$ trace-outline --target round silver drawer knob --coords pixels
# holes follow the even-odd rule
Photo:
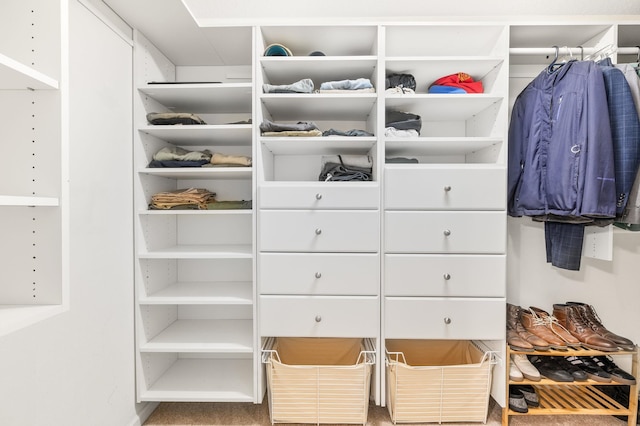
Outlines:
[[[322,232],[323,231],[319,228],[318,227],[315,231],[316,236],[317,235],[320,235]]]
[[[448,185],[446,186],[444,186],[444,191],[447,192],[451,191],[452,187]]]
[[[449,236],[451,235],[451,231],[449,229],[445,229],[447,230],[444,230],[443,234],[445,235],[443,236]]]
[[[315,321],[319,323],[320,322],[322,321],[322,317],[319,315],[318,314],[315,318]]]
[[[452,321],[451,318],[447,317],[444,318],[444,323],[448,325],[449,323],[450,325]]]
[[[317,193],[315,196],[316,199],[318,200],[322,199],[323,195],[321,193]]]
[[[320,272],[316,272],[315,275],[315,277],[319,279],[320,277],[321,279],[322,275]]]
[[[451,275],[449,273],[445,273],[443,276],[445,280],[449,280],[451,279]]]

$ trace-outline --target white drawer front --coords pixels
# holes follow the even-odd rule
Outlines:
[[[385,262],[385,296],[432,296],[455,297],[506,297],[506,255],[424,255],[388,254],[384,256]]]
[[[414,210],[421,209],[452,210],[498,210],[506,208],[506,172],[503,167],[489,168],[479,168],[457,167],[452,165],[445,168],[437,167],[388,167],[385,171],[384,200],[384,209]]]
[[[385,252],[408,253],[504,253],[506,245],[506,213],[501,211],[493,212],[385,212]]]
[[[491,299],[469,298],[454,299],[438,298],[424,298],[386,297],[385,302],[385,337],[390,339],[395,338],[446,339],[460,339],[464,340],[477,339],[497,340],[505,338],[506,302],[504,298]]]
[[[377,252],[379,248],[379,211],[285,211],[265,210],[260,212],[259,225],[260,251],[325,252]]]
[[[378,297],[340,297],[318,296],[261,296],[259,309],[260,331],[260,336],[319,337],[376,337],[378,334],[380,306]]]
[[[322,183],[310,183],[303,186],[263,186],[259,188],[260,209],[379,209],[379,184],[347,182],[324,182]]]
[[[259,257],[260,294],[297,294],[320,295],[379,295],[380,273],[379,254],[359,254],[345,253],[339,254],[317,253],[312,254],[304,253],[261,253]]]

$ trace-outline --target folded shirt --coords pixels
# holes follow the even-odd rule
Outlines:
[[[190,125],[194,124],[196,125],[200,125],[207,124],[200,117],[195,114],[191,113],[168,112],[162,113],[151,112],[147,114],[146,118],[150,124],[157,125]]]
[[[211,158],[210,163],[214,166],[227,166],[244,167],[248,167],[252,165],[252,161],[251,157],[239,155],[226,155],[218,153],[214,153]]]
[[[269,132],[292,131],[302,131],[319,130],[316,124],[312,122],[302,121],[295,123],[276,123],[268,120],[264,120],[259,127],[262,133]]]
[[[160,161],[167,161],[171,160],[184,161],[197,161],[206,160],[207,163],[212,159],[212,154],[208,150],[200,151],[192,151],[176,146],[169,146],[161,149],[152,156],[153,160]]]
[[[263,89],[264,93],[313,93],[314,88],[314,84],[311,79],[305,78],[291,84],[279,85],[263,84]]]
[[[369,79],[363,78],[359,78],[354,80],[350,79],[341,80],[335,81],[330,81],[321,83],[320,90],[347,90],[370,89],[374,88]]]

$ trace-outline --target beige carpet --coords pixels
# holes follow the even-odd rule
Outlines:
[[[172,425],[177,426],[207,426],[212,425],[239,426],[243,425],[258,426],[271,425],[267,400],[262,404],[240,403],[175,403],[169,402],[161,403],[144,424],[146,426]],[[514,426],[525,425],[548,426],[622,426],[628,423],[611,416],[595,416],[575,415],[573,416],[514,416],[510,418],[510,425]],[[382,426],[393,425],[386,407],[370,406],[367,426]],[[501,408],[492,400],[487,425],[501,425]],[[447,425],[462,425],[462,423],[447,423]],[[469,425],[481,425],[481,423],[473,423]]]

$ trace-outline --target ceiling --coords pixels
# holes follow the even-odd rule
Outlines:
[[[251,64],[251,27],[200,28],[181,0],[102,0],[105,4],[124,20],[130,26],[138,30],[172,61],[176,65],[204,66],[209,65],[217,66],[222,65],[244,65]]]
[[[366,21],[417,19],[421,16],[431,19],[453,19],[452,12],[459,18],[488,19],[506,19],[518,21],[570,17],[577,20],[601,16],[616,16],[619,22],[629,19],[637,19],[640,14],[640,0],[618,0],[614,3],[597,0],[538,0],[534,2],[495,0],[459,0],[454,13],[447,2],[426,2],[422,0],[404,0],[402,8],[398,10],[396,2],[373,2],[369,0],[306,0],[302,8],[296,0],[240,0],[231,2],[227,0],[83,0],[105,4],[117,14],[130,26],[138,30],[171,60],[176,65],[204,66],[209,65],[251,65],[252,26],[273,22],[292,23],[300,25],[315,19],[329,19],[331,23]]]

